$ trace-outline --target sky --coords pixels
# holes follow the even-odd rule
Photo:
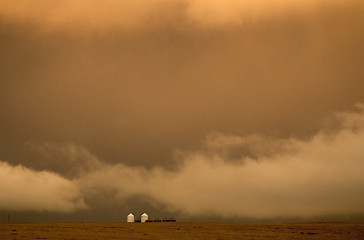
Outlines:
[[[93,0],[1,0],[0,8],[0,221],[7,221],[9,213],[13,221],[125,221],[130,212],[137,216],[145,211],[153,218],[173,217],[182,221],[227,221],[258,222],[342,220],[364,220],[364,72],[364,3],[360,0],[275,0],[224,0],[138,0],[134,1],[116,0],[97,1]]]

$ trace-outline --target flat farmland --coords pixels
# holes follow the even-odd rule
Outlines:
[[[170,239],[182,239],[186,240],[191,239],[217,239],[221,240],[226,239],[314,239],[329,239],[333,240],[338,239],[364,239],[364,223],[306,223],[262,224],[222,223],[169,222],[161,223],[104,223],[82,222],[46,222],[42,223],[0,223],[0,239],[12,240],[19,239],[64,239],[69,240],[112,239],[153,239],[157,240]]]

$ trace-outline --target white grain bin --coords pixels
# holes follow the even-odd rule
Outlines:
[[[135,220],[134,221],[134,216],[131,212],[127,217],[127,222],[134,222]]]
[[[146,222],[147,219],[148,221],[148,215],[145,213],[144,212],[141,216],[141,222]]]

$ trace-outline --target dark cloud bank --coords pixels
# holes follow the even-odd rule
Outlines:
[[[289,1],[278,1],[274,7],[268,0],[261,5],[248,1],[207,2],[202,1],[137,1],[130,6],[123,1],[107,1],[101,9],[91,1],[57,1],[39,1],[33,5],[28,1],[0,3],[0,206],[4,222],[9,211],[17,221],[58,220],[106,221],[123,220],[130,211],[138,214],[146,211],[156,218],[174,216],[183,220],[204,220],[271,221],[336,219],[343,220],[363,219],[364,179],[362,172],[364,161],[364,89],[363,4],[359,1],[304,1],[297,6]]]

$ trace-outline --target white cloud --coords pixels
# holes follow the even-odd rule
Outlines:
[[[28,210],[37,211],[68,212],[86,208],[86,206],[77,186],[69,180],[65,179],[54,173],[44,171],[38,172],[22,166],[11,166],[4,162],[0,162],[0,209],[5,210],[30,211]]]

